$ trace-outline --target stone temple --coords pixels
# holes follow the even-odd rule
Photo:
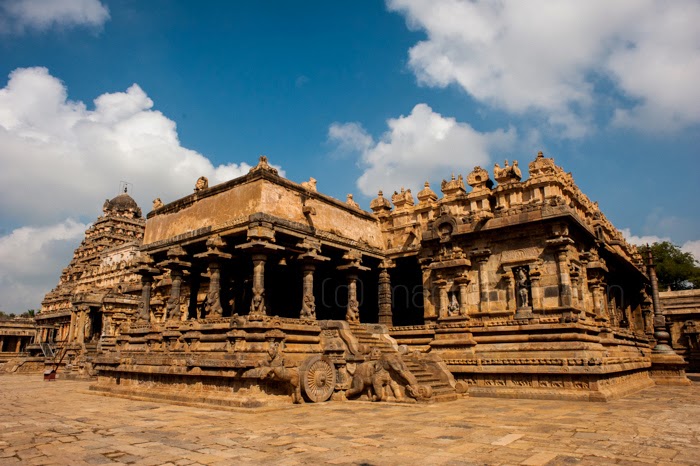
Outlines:
[[[40,344],[47,346],[64,376],[96,376],[94,390],[117,395],[235,406],[256,406],[265,403],[363,399],[413,402],[451,400],[461,396],[493,396],[604,401],[659,383],[687,383],[683,359],[671,351],[659,306],[654,271],[575,184],[570,175],[541,153],[529,164],[529,178],[524,181],[517,161],[494,166],[493,177],[481,167],[441,182],[441,197],[427,184],[415,197],[409,188],[375,198],[366,212],[350,196],[343,202],[316,191],[316,179],[299,184],[281,177],[264,156],[245,176],[211,187],[202,176],[191,194],[164,205],[158,198],[145,219],[127,192],[105,202],[103,215],[91,226],[56,288],[45,297],[38,319]]]

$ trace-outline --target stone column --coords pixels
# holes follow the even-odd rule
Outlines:
[[[153,278],[151,275],[142,275],[142,292],[140,308],[138,320],[145,322],[150,322],[150,310],[151,294]]]
[[[653,353],[660,353],[675,354],[670,345],[670,335],[666,328],[665,317],[660,302],[658,288],[658,282],[653,261],[652,253],[650,248],[648,248],[648,270],[652,291],[652,301],[654,313],[654,336],[656,343],[653,349]]]
[[[505,272],[505,277],[507,292],[507,310],[513,311],[517,310],[518,305],[516,301],[516,297],[515,282],[514,276],[513,269],[509,267]]]
[[[315,264],[306,261],[302,266],[303,281],[302,286],[303,290],[302,295],[302,308],[299,316],[302,318],[316,320],[315,305],[315,297],[313,291],[313,287]]]
[[[438,289],[438,300],[437,307],[438,309],[437,314],[439,318],[443,318],[448,316],[448,309],[449,299],[447,285],[447,281],[443,279],[435,280],[434,283]]]
[[[67,342],[69,343],[76,339],[77,312],[74,307],[71,311],[71,318],[68,331],[68,335]],[[45,337],[43,333],[40,339],[42,342],[46,341]]]
[[[604,291],[605,285],[599,280],[590,280],[589,283],[591,287],[592,297],[594,305],[594,309],[597,316],[601,319],[605,321],[609,320],[606,314],[605,309],[605,295]]]
[[[379,323],[384,325],[391,326],[393,325],[392,303],[391,282],[390,275],[386,266],[381,268],[379,275],[378,285],[379,291],[378,290],[379,312]]]
[[[459,313],[462,317],[468,315],[468,303],[467,305],[468,297],[468,287],[469,279],[466,277],[459,277],[454,281],[457,283],[459,292],[459,305],[460,303]]]
[[[530,281],[532,301],[532,306],[533,310],[543,309],[543,292],[540,281],[541,279],[541,273],[538,268],[530,269]]]
[[[267,257],[267,255],[263,253],[257,253],[252,255],[253,265],[253,297],[251,302],[250,315],[266,315],[265,299],[264,276],[265,264]]]
[[[436,319],[436,313],[431,292],[431,269],[425,264],[421,266],[422,272],[422,290],[423,294],[424,316],[424,320],[428,321]]]
[[[357,273],[349,273],[347,277],[348,281],[348,301],[346,315],[346,320],[349,322],[360,323],[359,314],[359,303],[357,300]]]
[[[20,352],[21,344],[21,338],[19,335],[16,340],[15,348],[15,352],[18,353]]]
[[[4,336],[0,336],[0,352],[3,352],[4,350]]]
[[[220,318],[222,317],[223,310],[221,305],[220,296],[220,269],[218,261],[211,260],[209,264],[209,270],[210,278],[209,289],[207,295],[207,302],[206,306],[207,310],[207,317]]]
[[[177,321],[181,319],[180,302],[182,279],[183,281],[183,271],[176,269],[171,269],[171,291],[169,301],[167,307],[169,308],[168,313],[168,319]]]
[[[560,305],[566,307],[572,306],[571,280],[570,279],[569,270],[567,260],[567,250],[563,248],[556,251],[557,264],[559,275],[559,283]]]
[[[478,265],[478,275],[479,297],[479,312],[488,312],[490,308],[489,301],[489,297],[488,274],[486,266],[491,251],[480,251],[474,255]]]

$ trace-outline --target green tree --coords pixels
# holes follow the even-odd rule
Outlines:
[[[19,316],[25,318],[32,318],[35,316],[35,312],[37,312],[33,309],[30,309],[28,310]]]
[[[700,288],[700,264],[691,253],[683,252],[680,248],[668,241],[654,243],[650,246],[642,246],[640,249],[646,263],[648,247],[651,249],[656,266],[656,270],[659,283],[659,287],[661,291],[665,290],[669,287],[673,290],[695,289]]]

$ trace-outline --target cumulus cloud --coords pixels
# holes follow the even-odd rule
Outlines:
[[[426,180],[435,182],[453,172],[468,173],[474,166],[488,164],[492,151],[507,150],[515,141],[515,130],[511,129],[484,133],[478,132],[467,123],[459,122],[450,117],[445,117],[433,111],[428,105],[422,103],[415,106],[409,115],[387,120],[388,129],[377,142],[357,123],[340,124],[335,122],[329,129],[329,139],[347,148],[353,148],[361,154],[360,163],[364,171],[357,181],[358,188],[364,195],[375,195],[379,189],[397,189],[399,184],[411,188],[420,188]]]
[[[133,183],[135,198],[145,211],[150,210],[150,201],[158,196],[166,203],[189,193],[199,175],[208,176],[211,185],[245,174],[251,168],[246,162],[215,166],[203,155],[181,146],[174,121],[153,109],[153,102],[136,83],[123,92],[107,93],[95,98],[93,111],[83,103],[68,100],[66,87],[45,68],[29,68],[12,71],[7,86],[0,90],[0,160],[4,169],[0,173],[0,210],[5,220],[21,225],[54,223],[75,216],[95,217],[104,198],[116,196],[120,179]]]
[[[20,33],[27,29],[42,31],[54,27],[68,28],[78,26],[84,26],[94,28],[101,28],[110,17],[108,8],[98,0],[7,0],[0,4],[0,32]]]
[[[700,239],[698,240],[688,241],[682,245],[681,249],[685,252],[691,253],[700,264]]]
[[[667,241],[673,243],[673,241],[668,237],[662,237],[654,235],[648,235],[638,236],[633,234],[629,228],[625,228],[620,230],[626,240],[632,244],[639,246]],[[699,263],[700,261],[700,240],[690,240],[683,243],[680,247],[681,250],[692,254]]]
[[[564,137],[582,137],[590,130],[595,106],[611,100],[615,102],[613,123],[648,130],[675,130],[700,123],[700,87],[696,84],[700,76],[700,4],[693,0],[627,0],[612,2],[601,0],[541,0],[529,1],[447,0],[437,5],[430,0],[387,0],[388,9],[404,14],[410,28],[425,31],[427,38],[409,49],[409,64],[421,84],[438,87],[456,84],[480,102],[519,115],[531,112],[543,116],[553,128],[560,129]]]
[[[30,308],[37,309],[45,293],[53,286],[57,284],[61,269],[67,266],[73,251],[80,242],[88,225],[69,219],[62,222],[44,227],[21,227],[0,238],[0,311],[21,313]]]
[[[631,229],[627,228],[622,228],[620,231],[625,239],[630,243],[639,246],[656,243],[658,242],[671,241],[670,237],[662,237],[654,235],[645,235],[639,236],[632,234]]]
[[[66,86],[44,68],[26,68],[13,71],[6,86],[0,90],[0,200],[1,227],[13,232],[0,238],[0,298],[11,300],[24,299],[41,288],[42,292],[32,297],[32,303],[38,303],[45,292],[55,285],[61,270],[67,263],[85,228],[83,224],[71,223],[66,218],[93,219],[100,215],[103,199],[115,197],[121,180],[134,184],[132,195],[145,212],[150,210],[152,200],[159,196],[165,203],[191,193],[197,178],[202,175],[207,176],[211,186],[247,173],[251,166],[245,163],[233,163],[216,166],[204,156],[180,145],[175,122],[153,108],[154,103],[136,83],[123,92],[106,93],[96,98],[92,110],[85,103],[69,100]],[[44,253],[48,250],[58,258],[60,244],[65,246],[60,260],[53,261]],[[26,269],[26,278],[14,273],[19,262]]]

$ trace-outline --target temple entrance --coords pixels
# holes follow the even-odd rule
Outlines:
[[[401,326],[420,325],[424,324],[423,288],[421,270],[416,256],[395,259],[396,267],[390,270],[391,277],[393,320],[393,326]]]

